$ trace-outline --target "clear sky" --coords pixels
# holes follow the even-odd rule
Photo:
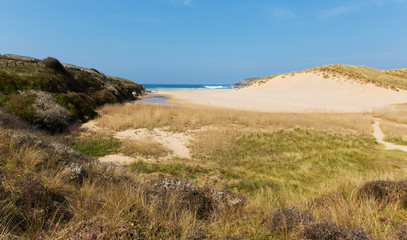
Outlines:
[[[63,62],[100,70],[106,74],[123,77],[142,83],[231,83],[245,78],[265,76],[278,73],[304,69],[321,65],[339,63],[361,65],[382,69],[407,67],[407,0],[187,0],[0,0],[0,54],[12,53],[40,58],[52,56]]]

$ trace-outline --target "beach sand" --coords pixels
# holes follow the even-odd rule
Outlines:
[[[341,77],[331,78],[324,78],[321,74],[315,73],[298,73],[295,75],[281,75],[261,84],[256,84],[240,89],[204,89],[159,91],[153,94],[167,95],[171,97],[170,103],[188,103],[244,110],[249,110],[267,112],[313,112],[317,111],[342,112],[363,112],[395,104],[407,103],[407,91],[401,90],[397,91],[379,87],[369,83],[361,83]]]

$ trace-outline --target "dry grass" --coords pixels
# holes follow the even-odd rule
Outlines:
[[[396,105],[391,108],[380,109],[376,109],[373,113],[374,117],[380,118],[391,122],[403,124],[407,124],[407,104],[399,104],[401,105]]]
[[[107,105],[97,110],[101,116],[96,120],[97,126],[116,131],[128,129],[164,127],[168,127],[173,130],[180,131],[199,128],[203,126],[223,126],[233,124],[243,127],[259,129],[270,129],[293,128],[297,126],[319,130],[331,130],[335,132],[350,133],[363,136],[367,136],[371,134],[371,128],[370,123],[372,119],[369,114],[355,113],[263,113],[225,109],[190,105],[191,106],[172,106],[138,103],[140,104]]]
[[[327,65],[309,69],[304,71],[321,71],[325,74],[329,74],[334,75],[339,74],[360,82],[372,83],[378,86],[393,89],[393,90],[402,89],[407,90],[407,73],[404,69],[384,70],[378,70],[371,68],[363,66],[358,66],[338,64],[332,65]]]
[[[378,70],[363,66],[359,66],[339,64],[334,64],[332,65],[326,65],[309,69],[302,71],[297,71],[289,73],[273,75],[263,78],[257,80],[244,87],[247,87],[253,85],[261,85],[274,78],[281,75],[284,79],[287,76],[294,76],[299,73],[307,72],[311,72],[322,73],[323,78],[335,78],[339,76],[343,76],[351,80],[363,83],[372,83],[380,87],[389,88],[395,90],[402,89],[407,90],[407,69]]]
[[[278,231],[269,228],[261,221],[269,214],[285,208],[293,209],[313,215],[317,222],[328,221],[344,231],[361,227],[377,239],[394,239],[402,223],[407,221],[407,209],[398,201],[383,201],[361,196],[357,193],[366,181],[381,179],[404,180],[407,167],[406,155],[398,151],[388,151],[381,148],[371,136],[372,117],[367,114],[303,114],[257,113],[209,108],[179,107],[138,104],[129,105],[106,106],[100,110],[101,116],[97,121],[99,126],[116,131],[128,128],[141,128],[168,127],[173,130],[184,131],[210,126],[193,132],[194,140],[191,147],[193,159],[172,159],[154,162],[139,161],[129,166],[133,173],[114,166],[94,163],[87,165],[89,176],[82,184],[76,185],[66,182],[62,172],[50,162],[44,162],[48,152],[35,145],[17,145],[0,130],[0,173],[8,173],[0,185],[1,198],[1,186],[12,185],[19,173],[29,174],[41,180],[43,185],[65,195],[71,215],[69,220],[48,225],[43,220],[41,225],[31,225],[30,233],[2,230],[0,237],[10,233],[35,239],[44,233],[43,239],[95,238],[104,239],[234,239],[297,239],[306,226],[295,219],[293,223],[287,223]],[[190,179],[192,183],[203,188],[228,188],[247,197],[246,205],[241,208],[215,211],[203,218],[198,216],[196,211],[179,207],[183,202],[175,195],[168,195],[165,201],[155,201],[151,196],[151,182],[169,175]],[[137,154],[157,159],[166,148],[154,141],[122,142],[120,152],[126,152],[130,155]],[[10,224],[5,218],[0,218],[0,227]]]
[[[400,124],[394,123],[387,121],[383,121],[380,123],[380,127],[385,135],[386,135],[385,140],[386,141],[391,142],[402,145],[407,145],[407,124]]]
[[[155,158],[164,157],[171,153],[167,148],[160,143],[151,138],[145,138],[141,140],[127,140],[122,143],[121,152],[126,155],[129,156],[134,156],[153,157]]]
[[[397,144],[403,145],[407,145],[407,104],[399,104],[401,105],[396,105],[389,108],[381,109],[377,109],[373,112],[373,116],[381,119],[386,120],[380,123],[380,126],[383,132],[386,136],[384,140],[390,142]]]

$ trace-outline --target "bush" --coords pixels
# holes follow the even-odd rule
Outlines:
[[[10,96],[10,100],[5,104],[4,109],[8,112],[13,114],[29,122],[33,122],[35,118],[35,110],[33,104],[35,99],[31,96],[27,96],[19,94],[14,94]]]
[[[345,228],[334,223],[327,221],[320,222],[316,222],[305,226],[303,231],[299,234],[303,239],[314,240],[373,240],[373,237],[369,234],[365,232],[363,228],[350,228],[352,227]]]
[[[196,213],[198,218],[206,218],[214,212],[226,209],[232,210],[237,209],[245,204],[246,199],[245,197],[226,190],[213,189],[208,187],[198,187],[187,181],[176,178],[168,177],[159,181],[153,185],[148,194],[149,197],[157,202],[158,206],[165,209],[170,201],[171,197],[175,197],[177,201],[174,207],[174,211],[188,210]]]
[[[313,216],[307,212],[302,212],[294,208],[282,208],[277,210],[263,217],[262,223],[272,232],[281,232],[288,233],[295,229],[300,223],[306,223],[310,222],[314,220]]]
[[[63,66],[57,59],[50,57],[48,57],[41,61],[40,60],[40,64],[42,64],[57,71],[57,72],[66,73],[67,73],[66,69]]]
[[[0,107],[3,107],[8,101],[9,100],[7,96],[3,94],[0,93]]]
[[[403,225],[397,234],[397,239],[400,240],[407,240],[407,225]]]
[[[359,195],[362,196],[372,197],[378,200],[393,201],[398,200],[402,194],[407,192],[407,180],[399,181],[380,180],[376,180],[374,181],[366,182],[359,190]]]
[[[93,219],[95,220],[82,221],[71,227],[67,231],[67,236],[64,236],[68,239],[77,239],[100,240],[108,240],[113,239],[111,240],[130,239],[140,239],[140,236],[136,229],[130,225],[115,225],[106,223],[106,219]]]
[[[71,118],[75,121],[86,122],[94,118],[98,115],[94,110],[95,106],[94,100],[89,97],[85,94],[70,92],[72,93],[65,94],[61,94],[60,97],[61,101],[63,104],[69,111]]]
[[[7,206],[10,212],[3,212],[8,210],[3,207],[0,211],[1,215],[8,214],[8,220],[12,228],[15,228],[33,233],[37,232],[42,228],[54,224],[67,221],[73,216],[69,211],[68,203],[65,196],[43,185],[41,181],[29,175],[19,177],[13,185],[12,192],[7,192],[1,187],[0,199],[3,206]]]

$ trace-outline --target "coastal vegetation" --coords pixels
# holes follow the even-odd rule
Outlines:
[[[191,158],[174,157],[170,152],[167,157],[153,153],[149,154],[150,145],[139,145],[138,150],[141,154],[127,153],[121,150],[123,154],[135,157],[133,162],[126,167],[147,182],[156,182],[160,179],[169,177],[185,179],[196,186],[223,189],[245,196],[245,205],[236,209],[214,214],[208,219],[195,218],[196,223],[202,224],[199,229],[204,229],[203,239],[322,239],[323,233],[332,232],[341,237],[331,239],[394,239],[405,231],[403,223],[407,212],[403,202],[404,193],[407,189],[403,187],[406,166],[407,167],[405,152],[384,150],[372,136],[371,124],[377,115],[365,113],[260,113],[245,111],[229,110],[190,105],[182,106],[172,106],[149,104],[107,105],[99,109],[100,117],[94,121],[99,128],[98,133],[109,137],[131,129],[164,129],[175,134],[179,132],[189,133],[194,137],[189,146]],[[191,238],[196,237],[196,230],[192,230],[187,235]],[[173,238],[189,239],[178,236]],[[394,189],[386,187],[395,185]],[[167,146],[156,146],[161,149]],[[123,145],[128,140],[122,140]],[[184,228],[191,229],[189,225]]]
[[[49,57],[43,60],[15,55],[0,55],[0,104],[6,111],[14,114],[34,124],[43,129],[53,132],[63,131],[67,126],[69,122],[85,122],[97,116],[96,108],[107,103],[119,103],[128,100],[134,100],[145,91],[144,87],[139,84],[120,78],[106,76],[98,71],[60,63],[57,59]],[[56,119],[63,119],[62,123],[54,124]],[[58,105],[60,111],[54,111]],[[53,119],[47,119],[43,116],[49,116]]]
[[[12,55],[2,55],[0,61],[0,83],[3,87],[0,96],[0,239],[226,239],[340,239],[393,239],[404,240],[407,233],[407,181],[405,177],[407,166],[407,153],[399,150],[387,150],[372,136],[372,123],[378,118],[387,140],[399,144],[406,144],[407,126],[407,111],[405,105],[362,113],[335,113],[325,112],[291,113],[267,113],[226,109],[189,104],[167,105],[140,103],[121,103],[135,98],[133,91],[142,94],[143,87],[123,79],[105,76],[96,69],[85,69],[60,63],[55,59],[40,60]],[[354,78],[366,78],[370,73],[355,67]],[[404,69],[385,74],[391,77],[404,78]],[[331,66],[324,70],[331,75],[345,68]],[[395,88],[402,88],[386,78],[377,77]],[[123,163],[105,160],[125,158]],[[88,122],[81,125],[72,122]]]
[[[322,74],[325,78],[329,78],[344,77],[350,80],[356,81],[360,83],[370,83],[374,84],[379,87],[390,88],[388,89],[399,90],[397,89],[407,90],[407,68],[384,70],[380,70],[367,67],[363,66],[359,66],[340,64],[333,64],[331,65],[326,65],[312,68],[301,71],[297,71],[289,73],[273,75],[258,79],[250,83],[248,86],[255,83],[260,84],[264,83],[280,75],[285,76],[292,76],[301,73],[305,73],[314,72]]]

